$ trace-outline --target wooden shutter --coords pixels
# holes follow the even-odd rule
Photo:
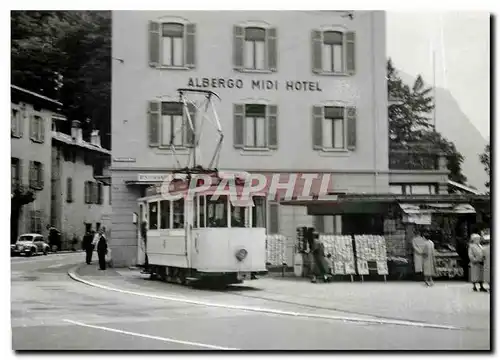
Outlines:
[[[158,67],[160,64],[160,52],[161,44],[160,46],[161,36],[161,31],[160,33],[161,24],[157,22],[150,21],[149,24],[149,65],[152,67]]]
[[[348,107],[346,108],[347,112],[346,118],[347,124],[347,148],[350,150],[355,150],[356,146],[356,139],[357,135],[356,124],[356,118],[357,116],[355,107]]]
[[[245,109],[245,105],[241,104],[234,104],[233,107],[234,126],[233,127],[233,146],[236,148],[244,148],[244,129]]]
[[[101,205],[102,203],[103,205],[103,185],[101,183],[97,183],[97,204]]]
[[[22,186],[23,184],[23,163],[22,159],[19,158],[17,164],[17,169],[18,173],[17,174],[17,181],[19,186]]]
[[[73,200],[72,191],[73,193],[72,184],[72,178],[67,178],[67,202],[72,202]]]
[[[314,30],[313,32],[312,30],[312,71],[315,73],[321,73],[322,71],[322,33],[323,32]]]
[[[161,101],[149,101],[148,116],[148,134],[149,146],[155,147],[159,146],[160,138],[160,123],[161,105]]]
[[[313,135],[313,149],[318,150],[322,149],[323,145],[322,125],[323,121],[323,116],[324,108],[321,106],[313,106],[312,113]]]
[[[279,234],[279,204],[277,203],[269,203],[269,229],[268,229],[270,234]]]
[[[189,113],[192,123],[194,131],[191,129],[186,115],[186,119],[185,117],[186,131],[185,133],[186,137],[185,142],[186,146],[194,146],[196,137],[195,138],[196,130],[196,106],[193,104],[189,103],[187,105]]]
[[[235,69],[239,70],[243,69],[244,63],[243,65],[244,43],[244,28],[240,26],[234,26],[233,29],[233,65]]]
[[[19,137],[23,137],[24,133],[25,117],[24,118],[25,113],[23,110],[19,109],[17,116],[18,116],[17,123],[18,135]]]
[[[44,164],[40,162],[37,170],[38,174],[37,173],[38,180],[38,184],[39,188],[43,188],[44,186]]]
[[[277,105],[267,105],[267,112],[268,134],[268,147],[271,149],[278,149],[278,109]]]
[[[346,36],[346,72],[351,75],[355,74],[355,33],[353,32],[347,32],[345,36]]]
[[[185,66],[191,68],[195,68],[196,64],[196,24],[187,24],[185,28],[186,29],[185,38]]]
[[[30,134],[30,138],[32,139],[36,139],[36,123],[35,125],[36,118],[34,115],[30,115],[29,118],[30,127],[29,125]]]
[[[38,117],[38,123],[39,135],[39,139],[42,143],[45,142],[45,122],[44,118],[40,117]]]
[[[29,166],[29,181],[30,187],[35,187],[35,166],[33,161],[30,161]]]
[[[277,29],[275,28],[271,28],[266,31],[267,43],[267,54],[268,70],[275,72],[277,71],[277,59],[278,55],[277,46]]]

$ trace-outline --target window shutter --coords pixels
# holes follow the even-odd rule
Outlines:
[[[30,137],[31,139],[35,139],[36,137],[36,128],[35,119],[36,119],[34,115],[30,115],[32,116],[29,116],[29,121],[30,125],[29,130],[30,128]]]
[[[35,178],[34,169],[34,163],[35,162],[31,161],[29,163],[29,181],[30,187],[34,187]]]
[[[318,150],[322,149],[323,145],[322,138],[322,132],[323,114],[324,108],[321,106],[313,106],[312,114],[313,130],[313,149]]]
[[[185,49],[185,66],[191,68],[195,68],[196,60],[196,24],[187,24],[185,28],[186,28]]]
[[[279,204],[277,203],[269,203],[269,229],[268,229],[270,234],[279,234]]]
[[[151,21],[149,23],[149,65],[152,67],[158,67],[160,64],[160,41],[161,37],[160,28],[160,23]]]
[[[267,52],[268,70],[275,72],[277,71],[277,53],[278,55],[277,46],[277,29],[275,28],[271,28],[266,31],[267,41]]]
[[[44,186],[44,165],[43,163],[39,163],[38,174],[38,186],[41,188],[45,187]]]
[[[22,159],[18,159],[18,163],[17,167],[18,175],[17,179],[19,186],[22,186],[23,184],[23,163]]]
[[[233,140],[233,144],[235,148],[244,148],[244,128],[245,108],[243,104],[234,104],[233,106],[234,116],[234,123],[233,130],[234,128]]]
[[[321,73],[322,71],[322,33],[323,32],[314,30],[313,32],[312,30],[312,71],[315,73]]]
[[[187,115],[185,119],[186,123],[186,133],[185,131],[186,137],[185,142],[186,146],[193,146],[195,145],[196,135],[195,137],[196,131],[196,106],[193,104],[189,103],[187,105],[194,131],[191,128],[188,121],[187,117]]]
[[[45,123],[44,118],[40,117],[38,119],[38,128],[40,133],[39,134],[39,139],[41,142],[45,142]]]
[[[159,129],[160,121],[161,102],[157,101],[150,101],[149,103],[148,116],[148,120],[149,146],[156,147],[154,146],[159,146],[160,128]]]
[[[67,178],[67,202],[72,202],[72,178]]]
[[[350,150],[355,150],[356,146],[356,114],[356,108],[354,107],[347,107],[347,114],[346,118],[347,122],[347,148]]]
[[[278,117],[278,108],[276,104],[267,106],[268,137],[268,147],[271,149],[278,149],[278,123],[277,125]]]
[[[353,32],[347,32],[345,36],[346,36],[346,72],[351,75],[355,75],[355,33]]]
[[[17,121],[18,133],[19,137],[23,137],[24,133],[24,123],[25,125],[24,116],[24,111],[20,110],[19,109],[17,116],[18,117]]]
[[[97,199],[96,203],[100,205],[101,203],[102,205],[102,184],[100,183],[95,184],[97,185]]]
[[[234,26],[233,31],[233,64],[235,69],[240,70],[243,68],[243,64],[244,42],[244,28],[240,26]]]

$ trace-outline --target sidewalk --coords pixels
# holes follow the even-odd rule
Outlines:
[[[470,283],[440,282],[431,287],[427,287],[420,283],[412,282],[353,282],[341,282],[325,284],[313,284],[307,281],[267,277],[257,280],[247,282],[240,286],[234,286],[225,291],[202,290],[167,284],[157,281],[150,281],[137,270],[125,269],[110,269],[99,271],[96,264],[80,266],[76,274],[86,280],[107,286],[124,290],[148,293],[163,296],[195,298],[241,305],[246,304],[256,306],[266,303],[268,307],[291,309],[301,307],[303,311],[324,312],[363,317],[377,317],[390,319],[433,323],[477,329],[489,329],[490,317],[490,295],[486,293],[478,293],[472,292]]]

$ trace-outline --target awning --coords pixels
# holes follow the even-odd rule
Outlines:
[[[472,214],[476,213],[476,212],[473,206],[469,204],[450,204],[442,203],[420,204],[413,204],[403,203],[399,205],[403,211],[407,214],[411,215],[424,214],[463,214]]]

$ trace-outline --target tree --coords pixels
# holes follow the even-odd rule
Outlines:
[[[480,160],[483,165],[484,165],[485,169],[486,172],[489,178],[491,178],[490,165],[490,144],[486,144],[485,150],[480,156]],[[488,192],[490,189],[490,180],[488,180],[485,184],[486,188],[487,186]]]
[[[110,120],[111,84],[111,13],[107,11],[12,11],[11,16],[12,41],[11,48],[12,65],[11,72],[12,83],[60,101],[64,104],[64,114],[71,120],[80,120],[83,125],[84,135],[87,136],[92,128],[98,128],[103,138],[103,145],[109,147]],[[70,132],[70,121],[66,130]]]
[[[416,167],[429,168],[430,162],[435,162],[436,155],[440,153],[445,155],[448,161],[446,166],[450,172],[449,178],[454,181],[465,184],[467,179],[463,174],[461,169],[464,158],[458,151],[453,143],[449,141],[436,131],[431,121],[431,116],[434,109],[434,100],[432,94],[432,88],[426,87],[423,78],[419,75],[411,87],[403,82],[390,58],[387,63],[387,77],[389,98],[397,100],[397,103],[389,105],[389,145],[392,150],[398,150],[406,154],[402,162],[409,168]],[[409,156],[413,153],[419,153],[419,156]]]

